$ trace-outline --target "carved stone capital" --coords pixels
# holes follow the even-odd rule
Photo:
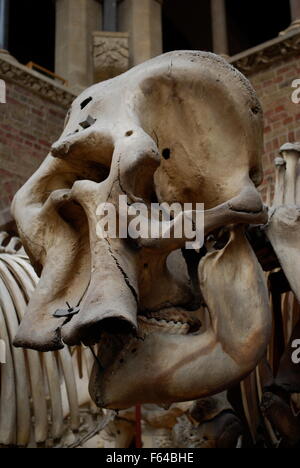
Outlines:
[[[0,58],[0,77],[5,80],[14,82],[28,89],[46,99],[50,100],[56,104],[60,105],[64,108],[68,108],[76,96],[69,90],[65,87],[29,68],[20,64],[14,59],[9,56],[1,55]]]
[[[128,70],[129,68],[129,33],[111,32],[97,31],[93,33],[94,38],[93,43],[94,71],[94,77],[97,82],[110,79]]]

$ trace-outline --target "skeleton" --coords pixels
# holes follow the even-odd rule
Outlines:
[[[161,448],[234,448],[237,446],[238,440],[243,433],[243,429],[231,406],[226,397],[226,392],[216,396],[203,399],[193,402],[174,404],[167,410],[148,408],[144,408],[143,417],[148,429],[152,427],[152,445],[148,445],[149,449],[154,447]]]
[[[91,366],[91,355],[89,350],[81,352],[77,350],[71,354],[68,348],[60,351],[56,357],[54,353],[48,353],[42,356],[37,351],[14,349],[12,345],[12,340],[17,330],[19,322],[24,314],[27,302],[38,282],[38,278],[29,262],[18,238],[9,236],[6,232],[0,232],[0,338],[5,344],[5,363],[0,364],[0,376],[1,380],[0,395],[0,446],[39,447],[48,447],[75,443],[102,422],[103,416],[90,400],[88,392],[88,379]],[[82,361],[80,373],[77,363],[78,353],[82,353]]]
[[[243,427],[236,415],[235,415],[225,393],[195,402],[190,410],[189,415],[185,415],[178,419],[177,423],[173,429],[173,439],[176,447],[183,448],[235,448],[240,445],[243,434]]]
[[[223,394],[193,402],[179,403],[174,403],[167,410],[155,405],[143,405],[142,412],[142,430],[143,448],[235,448],[243,432],[242,426],[234,412],[224,392]],[[105,448],[129,448],[134,440],[136,426],[134,409],[120,411],[104,430],[101,435],[105,442]]]
[[[175,402],[196,400],[222,391],[250,374],[264,354],[271,334],[271,317],[264,275],[245,235],[245,225],[266,223],[267,215],[256,187],[262,180],[261,160],[263,136],[263,123],[261,107],[249,82],[223,59],[208,53],[182,51],[169,53],[145,63],[114,79],[91,87],[75,100],[69,113],[64,132],[40,168],[17,194],[12,208],[24,246],[37,272],[41,272],[41,279],[15,339],[15,346],[45,351],[62,349],[64,345],[98,344],[98,354],[90,384],[91,395],[98,406],[115,409],[127,408],[139,403],[169,404]],[[107,201],[117,206],[119,195],[127,195],[130,204],[140,199],[149,206],[151,202],[205,203],[205,235],[210,238],[200,254],[183,251],[187,239],[102,239],[96,235],[97,207]],[[54,311],[65,309],[66,301],[73,307],[58,319]],[[81,310],[76,315],[69,314],[76,306]],[[171,222],[171,231],[178,220]]]
[[[275,192],[273,202],[269,214],[269,222],[264,230],[273,247],[288,283],[299,303],[300,298],[299,279],[299,268],[297,257],[300,244],[299,218],[300,214],[300,167],[299,163],[300,149],[300,143],[287,143],[280,148],[280,157],[275,159],[276,171]],[[294,446],[300,443],[300,430],[299,407],[300,380],[299,365],[292,362],[293,342],[300,337],[300,321],[299,306],[288,297],[287,305],[288,315],[282,318],[286,328],[285,333],[286,348],[281,357],[278,368],[274,374],[266,359],[260,367],[261,384],[264,390],[261,403],[262,412],[278,435],[278,442],[283,446]]]
[[[266,232],[276,253],[282,267],[291,287],[297,298],[300,302],[300,289],[298,280],[300,273],[299,264],[295,259],[294,253],[298,251],[300,243],[300,231],[299,227],[300,211],[300,167],[299,163],[300,151],[300,143],[287,143],[280,148],[281,157],[276,159],[276,187],[274,200],[270,215],[269,223]]]

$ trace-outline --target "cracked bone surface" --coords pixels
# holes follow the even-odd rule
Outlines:
[[[266,228],[266,233],[275,251],[279,261],[289,282],[291,287],[297,298],[300,302],[300,285],[299,281],[300,275],[299,249],[300,245],[300,166],[299,162],[300,154],[300,143],[287,143],[280,148],[281,158],[275,159],[276,171],[275,193],[273,205],[270,211],[269,222]]]
[[[41,278],[16,337],[14,345],[47,351],[81,343],[98,345],[98,355],[90,385],[91,395],[99,406],[118,409],[129,407],[137,403],[168,403],[202,398],[222,391],[251,372],[264,354],[270,336],[271,322],[266,285],[259,264],[245,237],[245,224],[266,224],[267,216],[256,188],[262,180],[263,121],[261,107],[248,80],[221,58],[211,53],[179,51],[166,54],[149,61],[112,80],[92,86],[75,100],[68,115],[63,133],[42,165],[15,197],[12,210],[25,248]],[[141,239],[101,238],[97,237],[97,206],[108,202],[117,207],[119,195],[127,195],[129,204],[142,200],[149,207],[152,201],[190,203],[194,212],[197,203],[205,203],[205,233],[216,240],[200,253],[182,250],[186,239]],[[54,318],[55,310],[66,308],[66,302],[80,309],[78,315]]]

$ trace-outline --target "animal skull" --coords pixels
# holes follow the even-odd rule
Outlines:
[[[46,351],[83,343],[90,345],[98,344],[98,355],[90,385],[91,396],[99,406],[118,409],[129,407],[137,403],[167,403],[192,400],[220,392],[252,371],[264,353],[270,337],[271,319],[264,276],[245,235],[245,224],[265,224],[267,215],[256,187],[262,180],[261,162],[263,129],[261,108],[249,82],[223,59],[210,53],[180,51],[169,53],[147,62],[112,80],[92,86],[74,101],[63,133],[42,165],[15,197],[13,210],[24,245],[41,279],[15,340],[15,345]],[[141,199],[148,205],[152,202],[205,203],[205,233],[210,240],[200,254],[182,251],[186,239],[140,239],[136,241],[121,239],[100,239],[96,234],[97,206],[104,201],[117,205],[118,196],[126,194],[130,203]],[[53,314],[67,302],[81,310],[77,315],[57,318]]]

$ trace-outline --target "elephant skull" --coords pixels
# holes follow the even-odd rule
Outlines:
[[[64,345],[97,345],[97,356],[90,384],[91,394],[98,406],[117,409],[129,407],[137,403],[167,403],[199,399],[222,391],[251,372],[263,355],[269,340],[271,324],[267,292],[263,274],[245,235],[245,225],[267,223],[267,215],[256,187],[262,180],[261,158],[263,129],[261,108],[249,82],[223,59],[210,53],[180,51],[166,54],[136,67],[112,80],[92,86],[74,101],[63,133],[40,168],[17,194],[13,203],[13,211],[25,248],[41,278],[15,340],[15,345],[45,351],[61,349]],[[126,196],[129,205],[141,200],[147,207],[153,203],[192,203],[191,217],[195,213],[197,203],[205,203],[205,243],[200,252],[185,249],[185,239],[166,238],[102,238],[97,235],[98,205],[109,203],[117,208],[119,196]]]

